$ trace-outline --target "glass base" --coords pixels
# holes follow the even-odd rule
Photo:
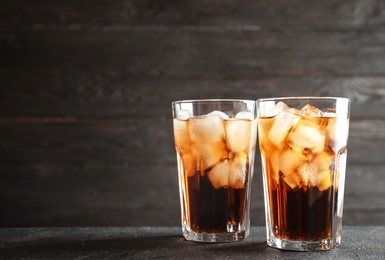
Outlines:
[[[302,251],[325,251],[339,246],[339,242],[333,239],[325,239],[318,241],[305,241],[295,240],[281,239],[274,237],[272,239],[268,239],[267,244],[271,247],[283,250]]]
[[[189,241],[202,242],[229,242],[240,241],[248,237],[249,233],[249,231],[248,230],[242,231],[238,231],[223,233],[199,233],[189,230],[184,226],[182,226],[183,236],[184,234],[185,239]]]

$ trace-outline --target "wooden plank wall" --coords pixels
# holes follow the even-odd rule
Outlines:
[[[109,1],[1,0],[0,8],[0,226],[179,226],[180,222],[175,153],[172,135],[171,100],[205,98],[238,98],[251,99],[281,96],[344,96],[352,99],[351,121],[345,201],[344,225],[385,225],[385,0],[379,0],[257,0],[113,0]],[[252,225],[264,225],[260,161],[257,153],[252,208]]]

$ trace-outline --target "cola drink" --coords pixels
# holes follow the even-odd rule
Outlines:
[[[268,109],[264,106],[258,120],[258,132],[264,179],[266,212],[268,235],[268,244],[277,248],[295,250],[325,250],[339,245],[342,216],[342,205],[346,158],[346,150],[349,120],[348,115],[340,116],[332,105],[323,111],[309,103],[300,108],[289,107],[284,101],[276,101],[274,106]]]
[[[194,115],[188,110],[182,109],[178,111],[179,117],[173,118],[175,146],[177,153],[179,171],[180,191],[182,215],[182,225],[185,237],[190,240],[211,242],[239,240],[247,237],[249,228],[250,190],[256,142],[256,120],[253,113],[249,111],[241,111],[237,113],[227,111],[228,115],[222,111],[216,110],[204,114]]]
[[[245,220],[244,217],[247,204],[247,200],[246,187],[236,187],[226,186],[215,189],[207,176],[208,175],[201,176],[199,172],[193,176],[188,178],[185,185],[188,199],[188,214],[187,212],[190,227],[192,231],[200,233],[225,233],[230,230],[237,231],[241,231]]]

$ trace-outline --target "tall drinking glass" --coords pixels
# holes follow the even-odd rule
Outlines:
[[[172,102],[173,116],[174,138],[177,155],[178,167],[182,228],[184,237],[188,240],[206,242],[214,242],[237,241],[246,238],[249,233],[250,221],[249,217],[251,185],[253,176],[254,158],[256,143],[256,118],[255,101],[247,100],[187,100]]]
[[[257,100],[258,120],[258,132],[262,163],[267,234],[267,242],[269,246],[281,249],[305,251],[327,250],[339,246],[341,241],[341,234],[347,149],[350,103],[348,98],[294,97],[292,98],[284,98],[262,99]]]

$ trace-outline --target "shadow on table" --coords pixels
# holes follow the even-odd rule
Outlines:
[[[227,243],[202,243],[187,241],[180,235],[156,235],[136,236],[123,234],[117,235],[78,234],[75,236],[57,237],[53,236],[41,238],[35,238],[30,240],[1,242],[0,247],[0,258],[5,259],[24,259],[39,258],[48,259],[99,258],[118,259],[122,258],[139,259],[159,258],[174,259],[199,259],[203,258],[218,259],[228,258],[239,259],[262,256],[263,257],[277,257],[282,256],[281,251],[268,247],[265,241],[258,241],[247,239],[241,242]],[[291,252],[286,252],[286,256],[291,255]],[[301,256],[307,256],[302,253]]]
[[[116,258],[126,258],[136,256],[140,256],[144,251],[147,255],[150,251],[155,253],[166,249],[169,245],[184,239],[176,235],[170,235],[143,237],[122,236],[116,237],[100,236],[92,236],[70,237],[52,237],[36,239],[28,241],[12,242],[2,242],[0,246],[0,256],[5,259],[34,258],[45,258],[62,257],[67,258],[88,257],[93,258],[97,257]]]

